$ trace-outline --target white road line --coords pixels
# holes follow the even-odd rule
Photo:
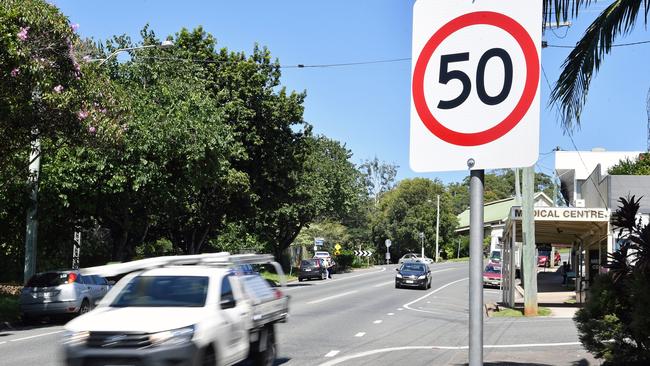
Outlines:
[[[360,332],[356,334],[355,333],[355,337],[362,337],[367,333],[363,332]]]
[[[464,350],[468,349],[468,346],[405,346],[403,347],[396,347],[372,350],[342,357],[321,364],[320,366],[334,366],[350,360],[387,352],[420,350]],[[484,348],[517,348],[540,347],[565,346],[570,346],[581,345],[581,342],[567,342],[565,343],[523,344],[497,345],[484,345]]]
[[[5,344],[3,343],[8,343],[6,341],[2,341],[1,343],[0,341],[0,345]]]
[[[405,309],[401,308],[396,309],[399,311],[403,311]]]
[[[372,287],[379,287],[387,285],[392,284],[396,281],[392,280],[387,282],[386,282],[375,285]]]
[[[378,324],[382,323],[382,320],[377,320],[373,321],[374,324]]]
[[[390,312],[386,314],[389,316],[393,316],[395,314],[391,312]]]
[[[411,305],[424,299],[446,288],[447,287],[452,285],[469,279],[470,278],[465,278],[451,282],[439,287],[423,296],[420,297],[408,303],[403,305],[404,308],[415,311],[425,312],[429,312],[429,311],[411,308],[410,305]]]
[[[357,290],[352,290],[354,291],[350,291],[327,297],[312,301],[306,303],[309,304],[315,304],[333,299],[349,295],[358,292]]]
[[[340,351],[338,350],[333,350],[329,352],[323,357],[333,357],[337,355]]]
[[[61,331],[56,331],[47,333],[30,336],[16,339],[10,340],[10,342],[13,342],[25,340],[39,337],[44,336],[55,334],[63,332],[63,330],[59,330]]]

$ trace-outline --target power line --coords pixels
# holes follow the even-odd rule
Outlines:
[[[634,42],[615,44],[611,45],[612,48],[618,47],[622,47],[639,45],[646,44],[650,43],[650,40],[643,40],[645,41],[640,41]],[[575,48],[575,46],[565,45],[559,45],[549,44],[547,43],[542,47],[547,48],[566,48],[571,49]]]
[[[569,137],[576,152],[577,152],[582,164],[587,172],[590,173],[589,170],[574,140],[570,131],[567,132]],[[603,197],[598,186],[594,181],[592,175],[590,174],[589,179],[592,183],[601,200],[605,206],[605,208],[609,208],[607,201]],[[544,68],[542,66],[542,72],[545,80],[550,90],[552,90],[552,88],[547,75]],[[556,107],[559,114],[559,108],[556,103]]]
[[[280,68],[288,69],[291,68],[322,68],[339,67],[354,66],[375,64],[388,63],[393,63],[407,61],[411,61],[410,57],[406,58],[399,58],[352,62],[324,64],[307,64],[285,65],[280,65]],[[147,59],[163,61],[172,61],[211,64],[236,64],[242,62],[246,62],[246,60],[236,61],[228,61],[209,59],[183,58],[178,57],[148,56],[137,56],[136,63],[138,59]]]

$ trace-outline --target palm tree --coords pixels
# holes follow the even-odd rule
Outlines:
[[[566,131],[570,131],[579,126],[582,109],[587,97],[591,80],[593,76],[598,70],[606,54],[609,54],[616,38],[627,35],[634,27],[642,12],[644,16],[644,23],[648,25],[648,15],[650,8],[650,0],[615,0],[600,13],[587,29],[563,63],[563,69],[557,81],[551,94],[551,104],[558,103],[562,113],[562,124]],[[565,21],[572,17],[578,16],[579,10],[596,2],[595,0],[544,0],[544,18],[547,23]]]

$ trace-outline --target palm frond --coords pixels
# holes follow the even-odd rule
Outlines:
[[[637,200],[634,195],[625,198],[620,196],[618,201],[620,204],[618,208],[612,216],[612,226],[619,228],[619,237],[625,230],[629,233],[634,232],[637,226],[637,221],[636,217],[640,207],[641,196]]]
[[[618,37],[628,34],[632,29],[637,19],[642,3],[646,21],[649,9],[647,0],[617,0],[610,5],[593,21],[575,47],[563,63],[563,70],[551,94],[550,104],[559,103],[562,114],[562,124],[565,131],[569,132],[580,125],[580,118],[583,107],[586,101],[592,76],[598,71],[605,55],[610,53],[614,40]],[[557,0],[561,2],[566,0]]]
[[[632,271],[632,267],[630,261],[627,259],[629,258],[628,249],[627,245],[623,245],[618,251],[611,253],[607,253],[608,259],[608,263],[604,266],[609,269],[615,283],[621,280],[626,278],[630,275]]]

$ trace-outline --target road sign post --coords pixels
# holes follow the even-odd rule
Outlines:
[[[484,182],[484,170],[471,170],[470,175],[470,241],[469,308],[469,366],[483,365],[483,288],[482,284],[483,248],[483,223],[484,215],[483,204]]]
[[[496,0],[471,1],[467,0],[417,0],[413,9],[412,93],[410,135],[410,166],[414,171],[427,172],[461,170],[470,169],[470,289],[469,362],[471,366],[482,365],[483,319],[482,267],[483,263],[483,199],[484,169],[509,168],[535,165],[539,154],[539,94],[542,2],[519,2]]]
[[[389,264],[390,264],[390,253],[389,249],[392,244],[392,242],[390,239],[386,239],[385,241],[386,251],[386,263]]]

